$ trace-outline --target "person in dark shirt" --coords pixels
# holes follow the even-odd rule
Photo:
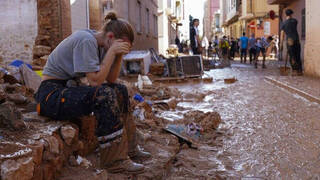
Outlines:
[[[194,19],[193,22],[193,27],[191,27],[190,32],[190,37],[191,47],[194,55],[202,53],[201,52],[201,48],[199,34],[198,25],[199,27],[199,19]]]
[[[299,35],[297,30],[297,26],[298,22],[295,18],[292,17],[293,12],[291,9],[287,9],[285,13],[286,13],[287,19],[282,25],[281,28],[281,38],[282,40],[284,39],[284,35],[286,35],[287,47],[289,57],[292,68],[298,75],[302,75],[302,71],[301,54],[300,56],[301,51],[301,47],[299,39]],[[281,51],[283,48],[283,40],[281,44]]]
[[[232,36],[231,39],[231,44],[230,55],[230,59],[234,60],[236,51],[237,51],[237,43],[236,38],[235,40]]]

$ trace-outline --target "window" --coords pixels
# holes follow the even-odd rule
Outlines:
[[[150,33],[150,19],[149,10],[147,7],[146,12],[146,18],[145,31],[147,35]]]
[[[142,12],[141,2],[139,1],[137,1],[138,10],[137,27],[136,28],[137,32],[141,33],[142,29],[141,30],[142,22],[142,14],[141,10]]]
[[[302,18],[301,25],[301,39],[303,39],[304,40],[306,36],[306,22],[305,11],[305,7],[302,11],[302,15],[301,18]]]
[[[113,9],[113,0],[108,0],[104,2],[103,6],[103,10],[105,14],[109,11]]]
[[[154,25],[154,36],[157,37],[158,35],[158,20],[156,15],[153,15],[153,17],[154,21],[153,19]]]

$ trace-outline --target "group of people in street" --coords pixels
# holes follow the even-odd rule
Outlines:
[[[267,38],[263,37],[255,38],[254,32],[249,39],[244,32],[243,35],[240,39],[232,38],[234,37],[228,38],[227,36],[223,36],[220,40],[216,35],[213,41],[209,43],[208,52],[208,56],[212,56],[213,52],[220,58],[222,66],[230,66],[230,60],[234,60],[237,53],[240,57],[240,63],[247,63],[247,56],[249,53],[250,64],[254,63],[256,69],[258,64],[258,59],[261,53],[263,59],[262,68],[266,68],[265,63],[267,48],[271,46],[276,46],[276,44],[272,35]]]
[[[255,68],[259,67],[258,66],[258,59],[261,53],[263,59],[262,64],[262,68],[266,68],[265,62],[266,58],[266,53],[269,47],[271,46],[275,46],[275,44],[273,40],[274,38],[271,36],[270,36],[266,38],[264,37],[265,36],[256,38],[254,33],[252,33],[250,38],[246,37],[246,35],[244,32],[243,35],[240,39],[240,47],[241,51],[240,56],[240,62],[242,63],[246,63],[247,59],[247,55],[249,52],[249,56],[250,64],[254,63]]]
[[[283,22],[280,28],[281,32],[281,39],[282,39],[279,50],[279,37],[276,35],[265,37],[258,37],[253,33],[247,38],[245,31],[239,39],[232,37],[223,36],[220,40],[217,35],[210,43],[206,53],[209,57],[213,57],[217,56],[221,61],[221,66],[225,67],[230,65],[230,60],[234,60],[236,54],[239,54],[241,63],[247,63],[247,57],[249,57],[250,64],[254,64],[254,68],[258,68],[259,56],[262,55],[262,68],[265,69],[266,67],[266,57],[268,48],[271,48],[271,52],[274,52],[276,58],[277,56],[278,58],[279,52],[283,50],[283,43],[286,42],[287,46],[287,53],[293,72],[297,73],[298,75],[302,75],[301,51],[301,47],[298,34],[297,27],[298,21],[291,16],[294,12],[290,9],[287,9],[285,13],[286,15],[286,21]],[[193,55],[197,55],[202,54],[203,49],[201,45],[201,41],[199,36],[199,32],[198,28],[199,24],[199,19],[194,19],[192,22],[192,26],[190,30],[190,44]]]

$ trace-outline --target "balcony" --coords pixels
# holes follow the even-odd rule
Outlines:
[[[268,0],[268,4],[289,4],[293,2],[294,1],[296,0]]]

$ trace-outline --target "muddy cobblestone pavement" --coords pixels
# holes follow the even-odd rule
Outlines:
[[[279,77],[279,71],[274,63],[269,63],[266,69],[255,69],[249,65],[234,63],[231,68],[217,69],[205,72],[214,79],[212,83],[202,82],[159,84],[154,84],[165,98],[171,97],[167,102],[167,107],[160,103],[153,106],[159,108],[153,113],[146,111],[144,120],[136,119],[139,143],[145,150],[151,152],[153,159],[141,160],[135,160],[147,166],[145,172],[139,175],[117,174],[109,174],[104,170],[99,168],[99,154],[94,152],[95,142],[93,136],[95,124],[91,124],[86,127],[77,126],[73,124],[52,122],[46,119],[39,119],[32,113],[27,116],[23,114],[24,119],[27,130],[22,133],[1,130],[2,136],[0,140],[1,145],[1,178],[23,175],[27,177],[40,177],[46,179],[75,180],[94,179],[98,180],[115,179],[242,179],[320,179],[320,124],[318,123],[320,115],[320,107],[319,103],[313,103],[296,94],[292,93],[265,80],[266,76]],[[203,130],[202,134],[198,141],[191,147],[180,142],[177,137],[166,132],[162,129],[168,124],[184,124],[194,122],[202,126]],[[132,83],[124,82],[128,87],[131,97],[139,91]],[[18,161],[6,160],[6,154],[13,154],[17,150]],[[238,79],[232,83],[224,83],[227,78]],[[84,157],[79,165],[77,155]],[[81,123],[93,122],[87,118]],[[148,98],[156,103],[155,96]],[[6,141],[19,142],[11,145]],[[154,94],[150,91],[144,91],[145,94]],[[133,100],[132,107],[138,106]],[[43,156],[39,156],[38,150]],[[147,95],[143,97],[148,100]]]

